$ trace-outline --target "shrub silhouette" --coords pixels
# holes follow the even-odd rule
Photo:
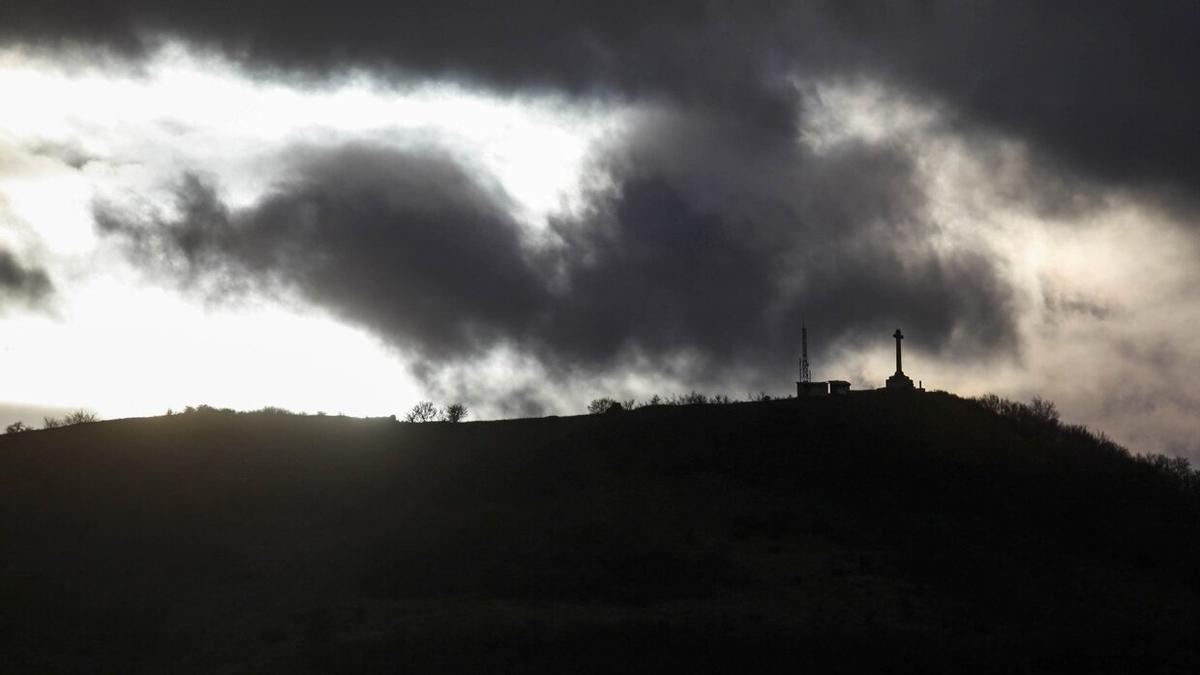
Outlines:
[[[1192,469],[1187,458],[1177,457],[1169,457],[1159,454],[1137,455],[1136,460],[1147,465],[1161,475],[1165,476],[1173,483],[1179,491],[1189,494],[1195,499],[1200,500],[1200,469]]]
[[[63,426],[69,426],[77,424],[88,423],[95,422],[99,420],[98,416],[94,413],[83,409],[79,409],[68,414],[62,420]]]
[[[445,422],[457,423],[466,418],[470,414],[468,409],[463,403],[452,403],[444,409],[442,417]]]
[[[1015,420],[1020,426],[1027,427],[1054,428],[1059,427],[1059,414],[1055,404],[1048,400],[1035,396],[1030,404],[1026,404],[1000,397],[994,394],[988,394],[972,399],[986,409],[1000,416]]]
[[[1200,504],[1200,469],[1193,469],[1187,459],[1156,454],[1134,455],[1127,449],[1112,440],[1102,432],[1093,432],[1082,425],[1061,423],[1056,405],[1051,401],[1035,396],[1028,405],[991,394],[971,399],[986,409],[1002,417],[1012,420],[1023,434],[1051,443],[1053,447],[1087,447],[1098,462],[1100,458],[1131,459],[1145,466],[1179,490],[1189,495]]]
[[[592,400],[589,404],[587,409],[589,414],[599,414],[606,413],[614,409],[620,410],[623,407],[621,403],[613,399],[604,397]]]
[[[284,408],[273,406],[265,406],[255,411],[256,414],[267,415],[292,416],[297,414]]]
[[[6,427],[6,433],[9,434],[20,433],[32,430],[32,428],[26,425],[22,421],[18,421],[11,424]]]
[[[43,429],[51,429],[99,421],[98,417],[95,413],[83,409],[79,409],[68,414],[61,418],[55,417],[43,417]]]
[[[739,401],[726,394],[708,395],[695,391],[683,394],[672,394],[665,396],[655,394],[641,402],[634,399],[618,400],[607,397],[603,397],[592,400],[588,406],[588,411],[591,415],[607,412],[616,405],[621,409],[630,410],[654,406],[669,405],[675,406],[712,404],[717,405],[731,404]],[[776,399],[771,395],[764,392],[748,394],[746,400],[753,402],[768,402]],[[1057,419],[1057,413],[1052,403],[1045,402],[1049,407],[1050,413]],[[1003,400],[996,397],[992,397],[998,400]]]
[[[237,412],[229,408],[224,408],[218,409],[212,406],[205,404],[200,404],[196,406],[186,406],[182,414],[218,414],[216,413],[232,414]]]
[[[1035,396],[1032,400],[1029,406],[1029,413],[1035,420],[1039,420],[1045,423],[1056,425],[1059,423],[1059,414],[1054,403],[1048,400]]]
[[[405,421],[415,423],[421,423],[435,421],[439,415],[439,410],[431,401],[421,401],[416,404],[413,407],[405,417]]]

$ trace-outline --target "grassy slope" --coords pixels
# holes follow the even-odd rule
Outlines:
[[[846,397],[717,406],[663,407],[602,416],[448,425],[413,425],[335,418],[205,414],[109,422],[0,438],[0,671],[243,672],[311,670],[349,672],[522,672],[773,671],[812,665],[820,672],[882,672],[1193,671],[1200,668],[1197,504],[1168,477],[1079,435],[1025,428],[950,395],[894,396],[870,392]]]

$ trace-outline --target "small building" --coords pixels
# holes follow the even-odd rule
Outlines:
[[[847,381],[836,380],[832,380],[827,383],[830,395],[844,395],[850,393],[851,383]]]
[[[797,381],[797,396],[802,397],[823,396],[829,393],[828,382]]]
[[[808,359],[807,340],[807,329],[802,320],[801,333],[801,355],[799,365],[799,379],[797,383],[797,398],[813,397],[829,395],[846,395],[850,393],[851,383],[843,380],[817,381],[811,381],[811,372]]]
[[[850,382],[838,380],[827,381],[811,381],[811,373],[807,350],[807,329],[802,321],[801,334],[801,354],[799,371],[800,379],[796,382],[797,388],[797,398],[825,396],[831,394],[849,394]]]

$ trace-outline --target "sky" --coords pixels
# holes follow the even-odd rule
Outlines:
[[[856,390],[881,386],[893,369],[893,330],[904,328],[906,372],[928,389],[1054,400],[1067,421],[1086,424],[1137,451],[1200,458],[1200,331],[1200,130],[1192,65],[1200,62],[1200,4],[1187,0],[1151,3],[901,0],[778,2],[290,2],[247,0],[227,8],[172,0],[99,0],[89,3],[7,0],[0,15],[0,423],[86,406],[107,418],[150,415],[195,404],[367,415],[402,414],[418,400],[463,401],[478,419],[582,412],[592,397],[637,398],[695,390],[732,395],[794,392],[801,323],[807,325],[814,378],[850,380]]]

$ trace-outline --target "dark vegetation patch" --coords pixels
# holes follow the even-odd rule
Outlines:
[[[933,394],[899,396],[864,391],[847,397],[644,407],[604,415],[481,423],[438,424],[210,411],[152,419],[108,422],[0,437],[0,670],[7,672],[397,672],[792,672],[804,666],[824,672],[1194,671],[1200,664],[1198,583],[1200,511],[1194,471],[1172,459],[1138,458],[1082,428],[1063,425],[1047,408]]]

